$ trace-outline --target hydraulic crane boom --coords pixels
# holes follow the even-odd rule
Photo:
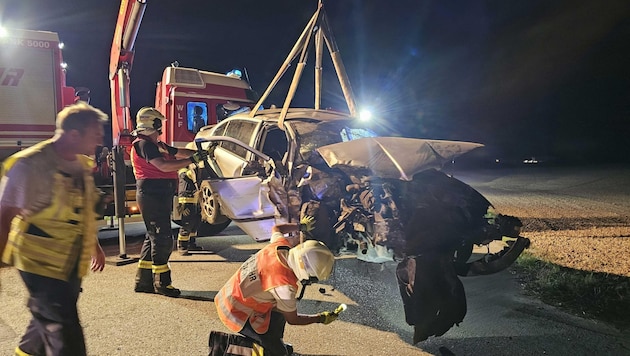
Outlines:
[[[134,126],[131,124],[129,90],[130,74],[133,62],[135,42],[146,6],[147,0],[122,0],[119,12],[110,56],[109,77],[111,84],[112,122],[112,129],[114,134],[118,134],[118,137],[114,137],[114,146],[120,145],[127,146],[130,142],[123,139],[121,143],[122,135],[129,135],[130,128]]]
[[[125,151],[131,144],[132,138],[130,132],[133,125],[131,121],[129,88],[130,76],[133,60],[135,42],[146,6],[146,0],[122,0],[118,15],[110,57],[109,73],[112,110],[112,129],[113,147],[112,151],[113,163],[113,180],[115,200],[115,212],[118,222],[120,258],[128,261],[126,254],[126,241],[124,220],[126,212],[125,202],[126,194],[126,176]]]

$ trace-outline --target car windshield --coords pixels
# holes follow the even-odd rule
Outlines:
[[[378,135],[364,123],[358,120],[354,119],[352,120],[318,121],[314,120],[294,121],[290,121],[289,124],[296,132],[299,152],[306,161],[317,148],[331,144],[349,141],[367,137],[376,137]]]

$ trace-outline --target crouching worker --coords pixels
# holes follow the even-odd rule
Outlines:
[[[311,216],[302,219],[301,224],[291,223],[274,226],[270,244],[248,259],[221,289],[214,298],[219,318],[229,329],[242,335],[254,342],[251,346],[254,354],[281,356],[293,354],[292,346],[284,344],[283,337],[286,322],[292,325],[306,325],[316,323],[329,324],[337,318],[337,314],[328,311],[313,315],[297,314],[297,294],[298,282],[304,284],[327,279],[332,272],[334,257],[330,250],[321,242],[314,240],[308,240],[300,244],[299,232],[311,231],[314,222]],[[222,354],[226,347],[226,340],[218,340],[220,336],[238,340],[238,336],[212,332],[210,336],[210,355]]]

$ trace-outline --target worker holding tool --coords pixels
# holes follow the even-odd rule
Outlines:
[[[199,163],[207,158],[207,151],[172,147],[160,141],[159,137],[162,133],[162,122],[165,118],[157,109],[150,107],[144,107],[138,111],[136,118],[136,128],[133,132],[136,136],[131,149],[131,160],[136,181],[136,199],[146,227],[146,236],[141,249],[139,263],[135,281],[135,292],[156,293],[175,298],[181,294],[180,290],[172,286],[171,272],[168,261],[173,248],[173,239],[171,225],[171,217],[173,198],[176,193],[178,181],[178,170],[187,166],[191,163]]]
[[[292,325],[306,325],[316,323],[328,324],[337,319],[339,313],[325,312],[313,315],[298,314],[297,309],[297,295],[298,282],[304,286],[310,283],[327,279],[333,270],[334,256],[324,244],[315,240],[310,240],[300,243],[300,233],[310,232],[314,227],[314,217],[304,216],[299,223],[290,223],[277,225],[272,228],[272,235],[270,243],[246,261],[221,289],[214,298],[219,318],[229,329],[253,340],[252,348],[261,351],[266,355],[290,355],[293,351],[292,346],[282,342],[286,322]],[[212,332],[210,336],[210,354],[216,353],[225,346],[216,337],[218,332]]]

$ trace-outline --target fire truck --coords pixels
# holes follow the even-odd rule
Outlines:
[[[251,108],[258,99],[239,69],[225,74],[212,72],[191,68],[180,67],[176,62],[164,69],[162,77],[156,87],[155,106],[166,118],[164,123],[160,140],[175,147],[183,147],[193,141],[196,133],[204,126],[215,124],[231,112],[243,108]],[[130,214],[135,196],[135,184],[129,161],[129,155],[133,139],[132,132],[135,126],[134,114],[130,108],[130,76],[133,64],[135,43],[147,4],[147,0],[121,0],[111,51],[109,72],[112,112],[112,128],[113,146],[108,161],[111,165],[111,179],[111,185],[101,186],[107,191],[112,191],[114,196],[114,211],[108,210],[107,214],[117,217],[121,246],[121,257],[124,257],[124,218]]]
[[[63,107],[76,101],[88,91],[80,89],[78,93],[73,87],[66,86],[65,64],[62,57],[62,44],[57,33],[42,31],[0,28],[0,161],[20,150],[52,136],[55,130],[55,116]]]

